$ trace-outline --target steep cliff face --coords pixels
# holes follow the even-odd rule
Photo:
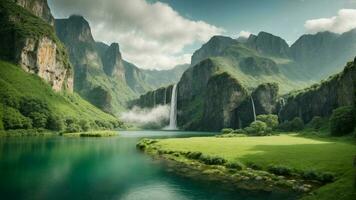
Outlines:
[[[0,28],[0,43],[2,44],[0,47],[0,58],[6,60],[19,64],[25,71],[36,74],[50,84],[55,91],[60,91],[62,90],[73,91],[73,79],[71,66],[68,59],[66,50],[59,41],[54,32],[53,27],[48,24],[44,21],[35,16],[28,11],[9,0],[5,0],[0,3],[0,21],[2,25]]]
[[[260,53],[264,55],[274,56],[278,57],[282,57],[286,58],[290,57],[290,51],[289,46],[284,39],[281,38],[277,36],[275,36],[269,33],[264,32],[260,32],[257,36],[253,35],[251,35],[246,43],[246,45]]]
[[[148,92],[147,93],[140,96],[141,97],[137,99],[130,102],[130,107],[137,106],[143,108],[152,108],[159,105],[165,105],[170,104],[172,95],[173,85],[171,85],[169,86],[160,88],[156,90]]]
[[[277,110],[277,101],[279,88],[277,84],[273,83],[266,83],[260,85],[255,89],[253,91],[234,111],[233,121],[230,127],[233,128],[243,128],[249,125],[254,121],[253,104],[255,108],[256,116],[264,114],[275,114]]]
[[[150,87],[146,85],[143,80],[143,76],[138,68],[122,59],[120,49],[118,44],[114,43],[109,46],[103,43],[95,42],[91,32],[90,24],[82,16],[72,16],[67,19],[57,19],[55,25],[58,36],[69,50],[70,55],[70,59],[74,66],[75,74],[75,83],[74,88],[80,95],[98,107],[108,112],[116,114],[125,109],[129,101],[136,98],[141,94],[149,90]]]
[[[224,72],[225,73],[215,75],[209,79],[207,86],[207,93],[204,99],[204,110],[203,117],[201,122],[201,126],[203,130],[214,131],[219,131],[225,127],[232,127],[234,123],[234,111],[245,99],[248,95],[247,90],[235,79],[231,77],[228,73]]]
[[[16,3],[18,5],[26,9],[36,16],[41,18],[51,25],[53,26],[54,24],[54,19],[51,13],[50,9],[48,5],[47,0],[10,0]]]
[[[344,70],[340,73],[317,85],[313,85],[313,86],[297,93],[290,94],[286,101],[286,105],[282,108],[279,116],[282,121],[292,120],[295,117],[301,117],[306,123],[312,120],[313,117],[316,116],[326,117],[330,116],[333,110],[338,107],[343,106],[355,105],[356,96],[356,68],[355,61],[348,63]]]

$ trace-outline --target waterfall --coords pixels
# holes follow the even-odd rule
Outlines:
[[[177,84],[175,84],[172,91],[171,103],[170,114],[170,121],[168,129],[171,130],[177,130]]]
[[[286,99],[282,98],[280,100],[280,108],[278,112],[278,115],[280,115],[280,114],[286,103],[285,104],[285,100]]]
[[[252,95],[251,96],[251,101],[253,113],[254,119],[254,121],[258,120],[255,118],[257,118],[256,115],[256,113],[254,101]]]
[[[153,107],[156,107],[156,90],[154,90],[153,93]]]

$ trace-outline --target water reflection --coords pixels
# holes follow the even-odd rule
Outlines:
[[[135,148],[136,142],[142,137],[162,138],[167,137],[184,137],[202,135],[206,134],[190,132],[149,131],[139,132],[121,132],[120,137],[106,138],[66,138],[62,137],[44,138],[0,138],[0,192],[2,199],[122,199],[126,200],[137,199],[170,199],[174,200],[193,199],[275,199],[281,198],[268,194],[247,194],[237,191],[226,191],[218,186],[195,182],[175,175],[166,171],[159,163],[153,162],[151,158],[138,152]]]

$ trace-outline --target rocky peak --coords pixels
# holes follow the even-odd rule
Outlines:
[[[193,66],[197,64],[201,61],[209,57],[217,56],[221,55],[226,48],[230,46],[238,43],[237,40],[233,39],[229,37],[221,36],[213,36],[211,39],[192,55],[191,64]]]
[[[106,51],[102,58],[103,65],[105,73],[110,76],[115,76],[115,75],[124,80],[125,80],[125,71],[123,63],[122,57],[118,43],[112,43]]]
[[[260,53],[263,54],[271,56],[282,57],[289,57],[290,53],[289,46],[285,40],[279,37],[266,32],[260,32],[257,36],[255,35],[250,35],[250,36],[247,41],[247,46],[254,49]]]
[[[66,19],[57,19],[56,18],[55,23],[57,34],[61,39],[62,41],[64,40],[68,42],[89,42],[94,44],[94,40],[92,35],[90,26],[88,22],[84,17],[77,15],[73,15]]]
[[[54,24],[54,19],[51,13],[50,9],[48,5],[47,0],[10,0],[12,1],[26,9],[36,16],[41,18],[53,26]]]

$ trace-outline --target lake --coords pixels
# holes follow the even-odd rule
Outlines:
[[[268,193],[252,193],[244,191],[232,191],[219,184],[201,182],[178,176],[168,170],[159,162],[155,161],[150,157],[136,150],[135,146],[138,140],[144,137],[151,138],[190,137],[212,135],[210,133],[160,131],[130,131],[120,133],[119,137],[101,138],[78,138],[54,137],[36,137],[0,138],[0,193],[1,199],[93,199],[146,200],[225,200],[234,199],[245,200],[288,199],[284,196]]]

